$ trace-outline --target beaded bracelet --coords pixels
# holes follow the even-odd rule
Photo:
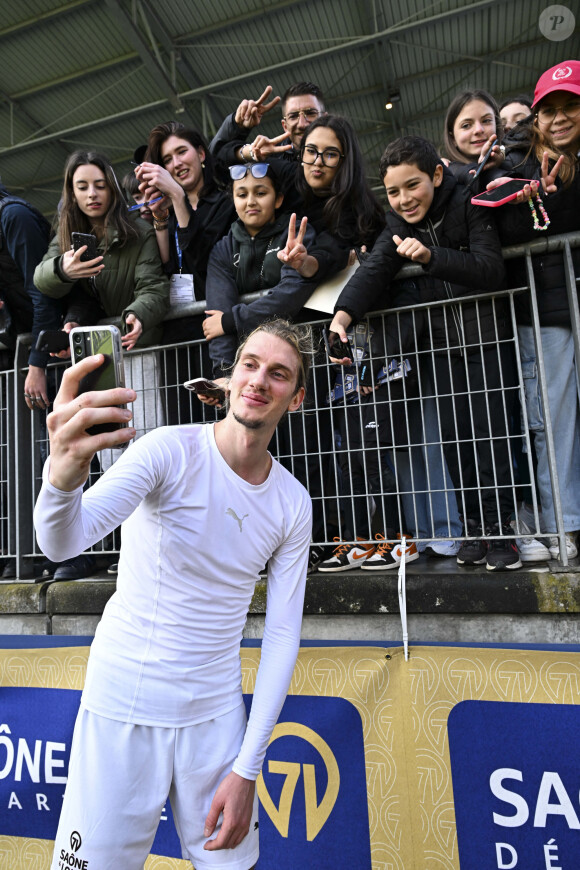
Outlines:
[[[543,231],[547,230],[550,224],[550,219],[538,191],[534,195],[543,219],[545,223],[541,226],[540,226],[537,212],[533,202],[532,195],[527,199],[530,207],[533,219],[533,229],[536,231]]]

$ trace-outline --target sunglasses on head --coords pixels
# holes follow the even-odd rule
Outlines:
[[[230,176],[232,180],[239,180],[244,178],[249,171],[254,178],[264,178],[267,174],[270,167],[268,163],[253,163],[255,164],[233,165],[229,167]]]

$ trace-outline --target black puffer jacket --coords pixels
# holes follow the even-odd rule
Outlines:
[[[431,250],[431,261],[423,268],[425,275],[416,279],[423,302],[461,297],[501,289],[504,281],[504,269],[499,240],[492,216],[484,208],[470,205],[471,193],[445,168],[442,184],[436,189],[431,207],[424,221],[418,225],[408,224],[391,209],[387,214],[387,226],[377,240],[370,255],[345,287],[334,310],[345,310],[360,320],[369,310],[392,307],[395,289],[391,283],[402,266],[411,262],[397,254],[393,236],[415,237]],[[448,306],[446,317],[443,308],[435,308],[431,314],[432,347],[437,348],[457,347],[459,351],[466,345],[495,340],[509,335],[510,327],[505,304],[495,304],[495,314],[491,301],[479,304],[479,323],[477,305],[465,303],[461,311],[459,306]],[[428,327],[424,334],[427,341],[429,333]]]
[[[181,271],[194,276],[195,299],[204,299],[208,259],[215,244],[226,235],[236,216],[231,195],[214,190],[201,197],[195,211],[184,194],[184,201],[190,216],[188,226],[183,228],[179,227],[173,211],[170,212],[169,227],[170,260],[163,266],[168,275]],[[181,253],[181,262],[177,246],[177,242]]]
[[[316,281],[304,278],[293,268],[283,264],[276,254],[285,247],[288,234],[289,216],[282,213],[274,222],[261,229],[257,236],[250,236],[242,222],[238,220],[233,223],[230,233],[217,244],[211,254],[208,269],[207,300],[209,308],[223,309],[222,326],[226,334],[246,334],[268,318],[278,315],[293,319],[316,288]],[[238,303],[226,309],[219,295],[224,292],[224,281],[227,289],[234,281],[239,295],[267,290],[268,294],[250,303]],[[308,225],[303,243],[310,252],[315,242],[315,233]]]
[[[496,209],[500,238],[504,246],[525,243],[548,236],[567,233],[580,230],[580,160],[577,160],[575,178],[566,187],[560,183],[557,193],[548,195],[542,194],[543,203],[551,221],[547,231],[535,231],[528,203],[517,205],[508,205]],[[532,257],[540,321],[543,326],[570,326],[570,315],[566,287],[563,252],[537,254]],[[529,141],[523,140],[507,152],[500,174],[518,178],[540,180],[540,163],[530,152]],[[506,265],[510,286],[520,286],[528,283],[525,259],[507,260]],[[515,296],[517,322],[526,325],[531,324],[529,292]],[[571,250],[576,276],[580,271],[580,249]],[[544,222],[536,203],[540,225]]]
[[[304,278],[293,268],[282,263],[276,255],[284,248],[288,235],[289,215],[283,214],[277,217],[274,223],[266,226],[254,237],[250,236],[240,219],[234,222],[229,233],[215,245],[208,262],[206,297],[208,309],[223,311],[221,324],[225,334],[209,341],[209,352],[216,376],[223,374],[223,368],[233,363],[240,336],[247,334],[263,322],[277,315],[294,320],[316,288],[316,281]],[[308,225],[303,243],[310,252],[315,242],[315,231]],[[249,303],[240,301],[239,295],[266,290],[267,294]]]

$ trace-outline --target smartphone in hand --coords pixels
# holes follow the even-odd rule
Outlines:
[[[354,365],[354,357],[352,348],[350,342],[343,343],[339,338],[337,334],[329,331],[327,327],[323,327],[323,337],[328,356],[337,359],[342,359],[348,357]]]
[[[183,386],[187,389],[197,394],[203,394],[217,399],[221,403],[225,402],[226,394],[223,388],[216,383],[217,382],[201,377],[184,382]]]
[[[99,256],[97,249],[97,240],[94,235],[75,232],[72,232],[71,236],[73,245],[73,250],[77,251],[82,247],[86,245],[88,249],[79,257],[82,262],[93,260]]]
[[[72,364],[76,364],[88,357],[99,353],[104,355],[104,361],[97,369],[91,372],[82,379],[79,384],[79,393],[87,392],[95,390],[106,390],[125,386],[125,381],[121,335],[117,327],[110,325],[78,327],[72,329],[69,335]],[[128,424],[115,422],[95,425],[86,430],[91,435],[114,431]]]
[[[475,205],[479,205],[491,207],[497,207],[512,201],[523,188],[526,184],[530,184],[530,179],[512,179],[492,189],[479,193],[471,198],[471,203]]]
[[[63,330],[42,330],[39,334],[36,344],[36,350],[56,354],[69,348],[69,334]]]

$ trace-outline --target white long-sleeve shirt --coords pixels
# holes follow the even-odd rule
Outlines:
[[[210,720],[235,708],[241,701],[240,641],[256,580],[265,563],[269,563],[266,621],[251,713],[243,744],[233,769],[245,778],[256,778],[289,685],[298,651],[311,527],[311,501],[304,487],[275,460],[264,483],[255,486],[240,478],[227,464],[216,445],[213,424],[157,428],[134,443],[92,488],[63,493],[48,482],[48,459],[42,488],[34,511],[38,543],[47,557],[57,562],[77,555],[122,523],[122,541],[116,594],[108,602],[92,644],[82,702],[87,709],[103,716],[131,723],[177,727]]]

